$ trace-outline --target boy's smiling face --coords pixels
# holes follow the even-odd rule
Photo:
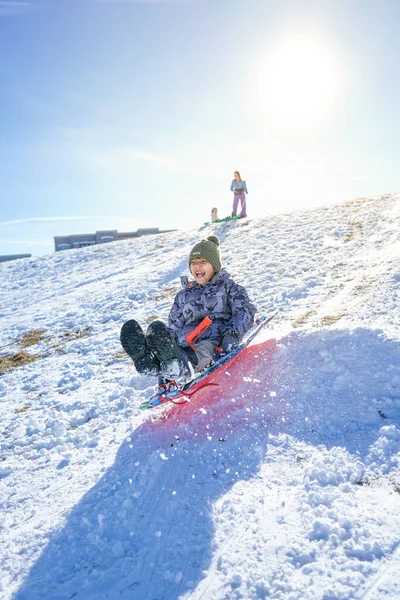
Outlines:
[[[199,258],[200,259],[193,259],[190,264],[190,270],[196,282],[201,285],[205,285],[215,276],[215,271],[211,263],[203,259]]]

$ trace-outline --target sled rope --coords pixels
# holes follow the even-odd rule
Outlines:
[[[183,404],[190,401],[191,397],[198,392],[198,391],[207,387],[215,386],[219,386],[218,385],[217,383],[207,383],[200,385],[198,388],[191,392],[187,393],[185,393],[184,400],[185,401],[180,401],[174,400],[172,397],[170,400],[173,404],[180,405],[178,404]]]

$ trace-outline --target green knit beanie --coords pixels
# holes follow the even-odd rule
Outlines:
[[[220,272],[222,266],[221,264],[220,245],[220,241],[218,237],[214,235],[210,235],[206,240],[204,239],[197,243],[192,249],[189,256],[189,269],[192,259],[203,259],[209,262],[213,267],[216,273]]]

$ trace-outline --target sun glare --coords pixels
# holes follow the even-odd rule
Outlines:
[[[333,50],[325,41],[304,34],[288,36],[282,39],[271,48],[267,54],[266,59],[260,67],[258,78],[259,83],[258,98],[265,117],[274,127],[292,132],[305,132],[311,129],[321,128],[333,115],[337,106],[341,89],[341,76],[338,58]]]

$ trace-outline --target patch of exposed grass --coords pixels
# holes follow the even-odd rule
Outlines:
[[[153,321],[158,319],[160,317],[157,315],[152,315],[148,316],[145,320],[145,322],[149,323],[153,322]]]
[[[4,356],[0,357],[0,375],[2,375],[6,372],[35,361],[43,356],[39,354],[35,355],[28,354],[24,351],[22,351],[10,356]]]
[[[342,314],[332,315],[322,317],[319,323],[319,326],[322,327],[331,325],[338,321],[343,317],[344,317],[346,313],[340,313]]]
[[[109,359],[105,364],[106,366],[110,366],[114,364],[115,364],[116,361],[124,361],[129,362],[130,360],[129,356],[124,352],[117,352],[115,353],[109,357]]]
[[[33,330],[25,334],[17,340],[18,345],[24,348],[27,347],[38,344],[43,338],[47,330],[36,329],[38,330]]]
[[[343,203],[345,207],[346,206],[350,207],[354,211],[352,212],[361,211],[364,207],[364,205],[371,204],[377,204],[380,202],[386,202],[392,200],[391,194],[382,194],[378,199],[369,197],[362,197],[347,201]]]
[[[358,235],[363,233],[363,225],[361,221],[357,221],[351,225],[348,232],[347,233],[343,238],[343,242],[346,243],[352,240]]]
[[[331,325],[339,320],[347,314],[344,312],[336,315],[330,315],[322,317],[318,322],[314,321],[312,324],[313,327],[323,327]],[[300,327],[309,321],[311,318],[316,316],[317,311],[312,309],[307,311],[302,315],[301,315],[292,323],[292,327],[296,328]]]
[[[89,336],[91,332],[91,327],[89,326],[83,327],[85,328],[65,332],[60,334],[56,338],[49,338],[55,342],[52,345],[52,346],[57,354],[65,354],[65,344],[73,340],[84,338]]]
[[[162,290],[163,291],[153,298],[156,301],[162,300],[176,294],[178,290],[174,287],[166,287]]]
[[[307,322],[311,316],[315,315],[315,310],[308,310],[302,315],[297,318],[292,324],[293,328],[297,328],[301,326]]]
[[[62,355],[66,354],[66,350],[64,346],[61,346],[61,344],[59,344],[55,346],[55,353],[59,355]]]
[[[363,281],[354,287],[351,293],[356,296],[363,294],[375,283],[378,281],[377,277],[372,277],[368,278],[364,277]]]
[[[61,354],[65,354],[65,344],[70,341],[86,337],[90,335],[91,329],[90,325],[83,328],[65,332],[53,337],[46,337],[45,340],[56,353]],[[28,354],[23,350],[8,356],[0,356],[0,376],[6,372],[35,361],[45,355],[42,354]],[[28,332],[17,339],[12,343],[24,348],[35,345],[42,341],[47,331],[38,329]]]
[[[344,206],[354,207],[358,207],[362,206],[366,203],[372,200],[369,198],[364,197],[360,197],[355,199],[344,202]]]
[[[65,342],[86,337],[91,333],[91,326],[87,326],[83,328],[70,331],[67,331],[56,336],[47,337],[45,340],[51,347],[54,340],[55,340],[53,347],[57,348]],[[39,342],[43,340],[47,330],[38,330],[33,330],[23,335],[14,341],[14,343],[22,348],[24,348],[38,344]]]
[[[91,328],[90,326],[86,326],[86,327],[72,331],[68,331],[62,334],[62,336],[68,340],[68,341],[81,338],[86,337],[90,334]]]
[[[31,406],[30,404],[29,404],[17,409],[16,408],[14,412],[17,414],[23,413],[27,411],[28,411]]]

